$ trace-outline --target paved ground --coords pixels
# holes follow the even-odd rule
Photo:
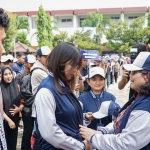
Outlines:
[[[111,87],[108,88],[108,92],[109,92],[115,95],[118,103],[121,105],[119,106],[123,106],[128,100],[129,90],[129,84],[127,84],[125,88],[123,90],[119,90],[118,88],[118,84],[116,83],[109,86]],[[19,131],[18,138],[17,150],[20,150],[21,144],[22,133],[23,132]],[[118,80],[119,82],[120,78],[120,76]]]

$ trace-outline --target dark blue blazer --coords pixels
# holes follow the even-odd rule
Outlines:
[[[99,107],[103,101],[110,101],[110,100],[114,101],[116,100],[115,96],[108,92],[104,91],[102,93],[100,97],[100,105],[96,102],[98,102],[98,100],[92,91],[91,90],[86,92],[85,92],[80,95],[78,99],[80,101],[83,103],[83,113],[90,112],[92,112],[93,113],[98,111],[99,110],[98,106]],[[95,131],[97,128],[97,124],[101,122],[104,126],[105,126],[111,122],[112,122],[112,116],[109,116],[105,117],[100,120],[101,119],[96,119],[92,120],[91,124],[87,127],[94,129]]]

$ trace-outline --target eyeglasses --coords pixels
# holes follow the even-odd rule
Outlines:
[[[141,71],[131,71],[131,75],[135,75],[137,73]]]
[[[140,70],[136,71],[131,71],[131,75],[134,75],[139,72],[140,73],[144,75],[145,75],[149,73],[145,70]]]

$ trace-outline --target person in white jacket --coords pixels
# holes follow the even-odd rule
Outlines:
[[[120,111],[114,123],[111,123],[105,127],[102,127],[99,132],[93,130],[82,126],[80,126],[80,133],[84,139],[85,139],[90,142],[89,143],[91,147],[91,149],[106,150],[149,150],[150,148],[150,133],[149,135],[150,127],[150,73],[150,52],[141,52],[137,57],[133,63],[134,64],[125,64],[124,67],[126,70],[131,71],[130,78],[131,83],[130,87],[136,91],[136,92],[131,98],[123,107]]]

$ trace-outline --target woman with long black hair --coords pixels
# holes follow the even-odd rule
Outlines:
[[[83,124],[83,118],[82,108],[80,103],[77,99],[73,93],[74,88],[76,81],[76,73],[81,66],[81,57],[79,52],[73,44],[64,42],[56,46],[52,51],[47,60],[49,73],[49,76],[43,80],[38,89],[38,92],[36,96],[35,101],[37,117],[37,121],[39,133],[39,142],[42,150],[58,150],[62,149],[67,150],[85,150],[85,144],[79,132],[79,124]],[[86,115],[87,119],[89,117]]]
[[[1,87],[3,103],[3,110],[4,124],[4,128],[7,145],[8,150],[16,150],[17,138],[18,132],[19,116],[19,112],[23,109],[23,105],[20,102],[20,97],[19,88],[15,81],[13,77],[13,73],[10,67],[8,66],[3,66],[1,69]]]

